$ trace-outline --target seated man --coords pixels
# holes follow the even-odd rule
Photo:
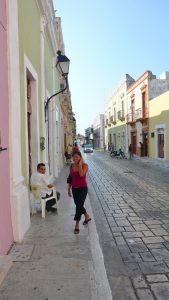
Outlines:
[[[41,191],[41,195],[43,199],[45,199],[52,196],[53,194],[53,185],[49,183],[49,178],[45,175],[46,169],[45,164],[43,163],[39,163],[37,166],[37,172],[33,174],[32,173],[31,180],[31,185],[39,185],[42,187]],[[56,204],[56,199],[54,198],[46,202],[46,210],[49,211],[56,212],[57,210],[57,208],[51,207]]]

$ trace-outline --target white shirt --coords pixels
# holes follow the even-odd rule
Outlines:
[[[44,174],[42,174],[38,172],[34,173],[33,173],[31,177],[31,185],[40,185],[42,188],[41,192],[41,196],[44,197],[46,196],[46,194],[50,195],[52,191],[52,188],[48,188],[47,186],[50,182],[50,180],[49,176],[48,176]]]

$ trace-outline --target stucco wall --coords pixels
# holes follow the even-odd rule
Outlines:
[[[112,138],[112,144],[113,142],[113,135],[116,135],[116,150],[120,149],[120,148],[125,152],[127,152],[126,137],[126,125],[124,124],[120,124],[122,125],[119,125],[113,128],[109,129],[108,130],[108,135],[111,134]]]
[[[9,102],[8,91],[7,54],[7,31],[6,8],[6,0],[1,0],[0,3],[0,146],[7,149],[6,151],[0,152],[0,255],[6,254],[10,247],[13,241],[13,235],[11,218],[10,195],[10,184],[9,161]]]
[[[153,79],[149,81],[148,91],[149,95],[149,98],[150,100],[153,99],[153,98],[158,96],[165,92],[169,91],[169,80],[161,79]]]
[[[45,79],[46,87],[49,93],[52,94],[53,94],[53,68],[54,70],[53,61],[53,55],[52,50],[50,46],[50,44],[47,38],[45,40]]]
[[[26,56],[29,60],[37,74],[38,78],[38,87],[37,85],[39,103],[41,99],[41,60],[40,26],[40,22],[41,18],[39,9],[37,5],[36,1],[32,0],[26,1],[18,0],[18,14],[19,36],[19,47],[20,69],[20,79],[21,111],[21,132],[22,146],[21,150],[22,156],[22,171],[23,177],[27,179],[28,175],[27,164],[28,157],[27,156],[27,134],[26,121],[27,113],[26,115],[27,109],[27,102],[25,98],[25,93],[26,89],[25,82],[25,77],[24,56]],[[39,104],[39,125],[40,134],[41,136],[42,120],[41,111],[41,107]]]

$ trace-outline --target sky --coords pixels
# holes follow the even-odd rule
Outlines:
[[[157,77],[165,71],[169,71],[169,0],[69,0],[53,0],[54,7],[56,11],[56,16],[61,17],[62,23],[62,29],[65,47],[65,54],[70,60],[69,86],[70,86],[72,105],[76,120],[77,126],[77,133],[84,134],[84,130],[91,126],[98,114],[104,114],[104,108],[106,102],[110,96],[112,91],[123,77],[127,73],[135,79],[139,77],[147,70],[152,71]]]

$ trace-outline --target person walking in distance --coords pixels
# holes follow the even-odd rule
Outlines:
[[[79,225],[81,218],[82,214],[84,214],[85,218],[83,225],[89,224],[87,223],[91,220],[90,215],[89,215],[84,207],[84,205],[88,190],[86,178],[86,175],[88,171],[88,166],[84,161],[80,152],[77,152],[73,154],[73,163],[71,167],[70,168],[69,180],[68,185],[68,194],[71,198],[73,193],[73,197],[76,208],[74,219],[76,221],[75,225],[74,234],[78,234],[80,230]],[[72,194],[71,193],[72,190]]]
[[[144,155],[144,146],[142,142],[139,142],[140,146],[140,156],[143,157]]]
[[[132,144],[130,144],[129,147],[129,155],[130,161],[133,157],[133,151]]]
[[[73,155],[74,154],[80,152],[79,148],[76,142],[75,142],[72,149],[72,157]]]
[[[70,165],[71,161],[72,151],[72,145],[68,144],[68,145],[65,151],[66,164]]]

